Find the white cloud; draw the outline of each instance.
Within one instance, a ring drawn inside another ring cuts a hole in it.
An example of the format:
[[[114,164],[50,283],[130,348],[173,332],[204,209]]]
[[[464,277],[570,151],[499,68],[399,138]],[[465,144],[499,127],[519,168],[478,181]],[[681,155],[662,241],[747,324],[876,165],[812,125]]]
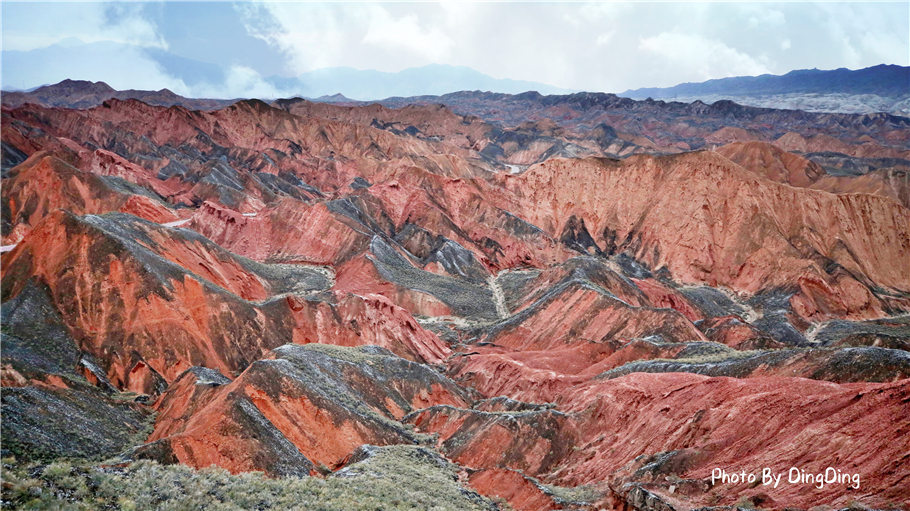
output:
[[[903,40],[896,34],[892,32],[886,33],[874,30],[867,30],[860,37],[860,46],[878,62],[894,63],[908,62],[908,45],[907,40]]]
[[[612,40],[615,35],[616,31],[615,30],[611,30],[606,32],[602,33],[597,37],[596,42],[597,45],[603,45],[607,44]]]
[[[234,8],[241,14],[242,21],[249,34],[264,41],[277,49],[288,58],[288,67],[295,75],[318,68],[340,65],[337,57],[341,52],[346,39],[346,35],[337,19],[337,10],[347,8],[343,5],[281,3],[237,3]],[[349,31],[353,27],[344,27]]]
[[[908,3],[775,3],[703,2],[699,3],[605,2],[392,2],[379,4],[350,2],[267,2],[233,3],[242,30],[266,43],[261,52],[273,51],[269,65],[220,56],[212,62],[237,62],[246,67],[233,67],[224,86],[206,89],[238,97],[244,91],[266,97],[272,92],[254,70],[265,76],[276,73],[276,62],[285,61],[284,75],[290,76],[320,68],[342,66],[392,72],[433,63],[467,66],[494,77],[536,81],[568,88],[614,92],[636,87],[671,86],[686,81],[812,68],[865,67],[882,63],[908,64]],[[74,36],[88,42],[104,40],[165,48],[175,29],[194,26],[157,15],[160,4],[110,4],[86,2],[43,4],[3,2],[2,33],[3,50],[30,50]],[[120,52],[108,59],[82,67],[70,62],[48,67],[36,62],[34,75],[104,80],[137,88],[193,91],[139,55]],[[210,25],[200,35],[215,30],[233,30],[237,23]],[[205,2],[192,10],[201,17],[192,23],[205,24]],[[37,83],[9,82],[17,88],[51,82],[45,77]],[[206,60],[201,51],[190,58]]]
[[[189,97],[222,98],[228,99],[239,98],[254,98],[267,99],[292,96],[290,92],[277,89],[271,84],[265,81],[262,76],[253,69],[243,66],[232,66],[226,73],[224,84],[200,84],[189,88]]]
[[[656,36],[640,39],[639,50],[662,57],[666,64],[677,71],[689,74],[688,80],[703,80],[735,76],[771,73],[766,64],[719,41],[698,35],[675,32],[663,32]]]
[[[186,95],[190,91],[182,81],[166,74],[157,63],[149,59],[141,47],[108,42],[102,42],[97,44],[68,48],[66,52],[35,50],[43,53],[44,59],[34,61],[18,58],[9,59],[4,62],[3,85],[22,88],[55,83],[67,79],[97,81],[103,81],[116,89],[156,89],[167,88],[178,94]]]
[[[437,26],[423,26],[417,14],[412,13],[396,19],[385,9],[377,5],[371,5],[369,11],[369,23],[362,41],[369,45],[374,45],[392,51],[405,51],[422,57],[431,62],[435,62],[445,58],[454,45],[454,40],[446,34],[442,28]]]
[[[45,47],[71,37],[75,37],[87,43],[107,41],[150,47],[167,48],[167,43],[159,34],[155,24],[143,16],[142,5],[131,3],[72,2],[53,4],[53,8],[48,8],[46,4],[8,4],[3,6],[5,16],[9,16],[9,10],[14,9],[21,12],[13,12],[16,22],[3,25],[2,35],[3,49],[24,51]]]
[[[895,63],[906,65],[910,59],[907,34],[907,13],[904,13],[903,20],[879,10],[863,8],[854,4],[835,4],[824,6],[823,12],[825,17],[824,24],[833,40],[835,48],[839,48],[843,59],[848,63],[848,67],[857,67],[880,63]],[[896,30],[897,26],[903,28],[903,34]]]
[[[749,27],[755,28],[760,26],[773,27],[779,27],[786,24],[786,17],[783,12],[775,9],[767,9],[760,5],[745,4],[747,5],[740,6],[749,14],[748,23]]]
[[[294,75],[321,68],[344,65],[386,71],[397,71],[407,67],[444,61],[450,57],[457,41],[447,33],[454,25],[450,22],[433,22],[412,11],[397,15],[392,12],[396,6],[386,7],[374,4],[252,3],[236,5],[248,34],[261,39],[284,54],[289,59],[288,68]],[[462,19],[471,9],[452,4],[434,4],[422,7],[423,10],[434,9],[440,13],[448,12]]]
[[[607,20],[616,20],[621,16],[632,11],[635,5],[630,2],[597,2],[591,1],[582,5],[578,12],[581,18],[590,23],[598,23]]]
[[[906,27],[893,26],[881,31],[881,19],[855,15],[866,10],[886,12],[885,16],[895,19],[893,4],[886,9],[856,4],[832,13],[819,3],[657,3],[609,2],[563,3],[458,2],[418,3],[355,3],[240,3],[248,33],[257,36],[287,57],[289,74],[298,74],[323,67],[346,66],[392,72],[433,62],[467,66],[495,77],[537,81],[564,87],[618,92],[631,87],[664,86],[725,76],[784,73],[794,69],[839,67],[849,63],[867,63],[872,55],[892,56],[906,50]],[[828,18],[857,18],[838,35],[849,37],[849,47],[834,36],[825,23]]]

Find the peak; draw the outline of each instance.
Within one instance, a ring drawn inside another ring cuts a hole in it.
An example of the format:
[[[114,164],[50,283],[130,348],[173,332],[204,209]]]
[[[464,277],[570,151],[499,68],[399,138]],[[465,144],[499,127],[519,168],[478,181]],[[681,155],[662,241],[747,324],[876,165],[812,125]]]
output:
[[[515,95],[515,98],[521,100],[534,100],[538,99],[543,96],[539,92],[535,91],[529,91]]]
[[[231,106],[235,108],[240,106],[244,106],[248,107],[257,112],[264,112],[270,110],[274,110],[274,108],[265,102],[259,99],[253,98],[238,101]]]
[[[68,37],[53,44],[61,47],[72,47],[85,45],[86,43],[82,40],[76,37]]]
[[[337,93],[332,95],[324,95],[319,97],[314,100],[315,102],[330,103],[350,102],[352,99],[348,98],[341,93]]]
[[[56,91],[62,89],[68,90],[91,91],[96,93],[105,92],[111,92],[115,90],[103,81],[93,82],[85,80],[78,80],[66,79],[56,84],[44,86],[34,91],[36,93],[47,91]]]

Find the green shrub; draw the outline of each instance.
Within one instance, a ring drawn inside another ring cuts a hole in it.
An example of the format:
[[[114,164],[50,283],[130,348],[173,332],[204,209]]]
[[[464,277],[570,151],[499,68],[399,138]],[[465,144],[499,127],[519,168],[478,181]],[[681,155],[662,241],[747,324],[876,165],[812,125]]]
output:
[[[2,496],[5,508],[45,510],[166,510],[170,511],[211,510],[348,510],[352,511],[399,510],[478,510],[496,508],[492,502],[464,489],[458,481],[458,468],[427,450],[412,446],[374,448],[379,452],[342,473],[323,478],[314,477],[270,479],[261,473],[231,474],[223,469],[213,467],[198,471],[183,465],[163,465],[143,460],[124,467],[73,466],[66,462],[55,462],[45,466],[4,464]]]

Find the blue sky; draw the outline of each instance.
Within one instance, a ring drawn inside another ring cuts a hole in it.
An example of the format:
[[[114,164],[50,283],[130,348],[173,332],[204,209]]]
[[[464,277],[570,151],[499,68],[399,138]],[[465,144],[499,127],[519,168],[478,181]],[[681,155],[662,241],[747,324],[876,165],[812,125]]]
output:
[[[262,78],[274,75],[293,76],[319,68],[342,66],[391,72],[432,63],[463,65],[494,77],[534,81],[571,89],[613,92],[733,76],[785,73],[795,69],[862,68],[884,63],[910,66],[910,4],[906,2],[717,2],[564,2],[348,3],[246,2],[72,2],[54,3],[2,1],[2,50],[29,51],[52,45],[109,42],[65,63],[42,66],[41,61],[14,76],[3,76],[4,86],[31,87],[69,77],[106,81],[117,88],[170,89],[186,95],[237,96],[270,92]],[[187,83],[169,74],[136,48],[157,48],[188,59],[224,66],[228,71],[224,83],[202,87]]]

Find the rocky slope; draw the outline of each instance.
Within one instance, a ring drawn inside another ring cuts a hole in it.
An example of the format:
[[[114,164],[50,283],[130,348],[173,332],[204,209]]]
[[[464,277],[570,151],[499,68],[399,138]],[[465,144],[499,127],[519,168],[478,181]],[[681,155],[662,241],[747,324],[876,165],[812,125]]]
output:
[[[907,401],[910,394],[910,219],[900,165],[866,172],[837,171],[872,161],[901,164],[908,130],[904,117],[831,117],[721,105],[679,105],[583,95],[559,98],[496,96],[518,122],[509,127],[440,106],[418,104],[400,109],[281,100],[272,105],[250,99],[211,112],[112,99],[85,111],[29,105],[3,109],[2,414],[4,463],[37,479],[3,486],[4,501],[21,503],[27,484],[72,496],[69,486],[99,470],[144,471],[159,465],[220,466],[235,475],[253,471],[308,488],[388,488],[405,471],[427,484],[409,489],[400,502],[440,502],[444,509],[636,509],[872,507],[910,508]],[[785,482],[712,481],[713,469],[759,474],[766,467]],[[55,480],[54,460],[65,456],[102,466]],[[802,475],[841,471],[836,483],[786,482],[792,466]],[[579,113],[578,122],[551,122],[556,112]],[[88,492],[108,500],[107,486],[94,484]],[[399,497],[381,490],[389,509]]]

